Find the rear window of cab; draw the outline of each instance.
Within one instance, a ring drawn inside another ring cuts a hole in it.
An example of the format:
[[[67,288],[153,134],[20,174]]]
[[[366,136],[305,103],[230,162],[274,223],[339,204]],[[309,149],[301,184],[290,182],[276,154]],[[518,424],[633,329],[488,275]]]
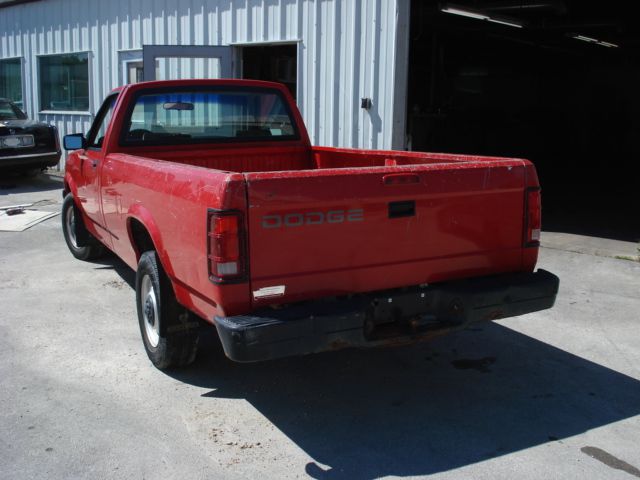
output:
[[[299,136],[292,114],[286,101],[279,91],[266,89],[220,88],[216,89],[203,89],[144,91],[137,95],[129,108],[120,140],[121,145],[131,146],[154,145],[174,145],[190,143],[200,143],[296,140]]]

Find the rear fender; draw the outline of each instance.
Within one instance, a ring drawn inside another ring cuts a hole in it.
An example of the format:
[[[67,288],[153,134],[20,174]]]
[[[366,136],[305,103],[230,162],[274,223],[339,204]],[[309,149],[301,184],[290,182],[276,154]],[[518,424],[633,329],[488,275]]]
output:
[[[177,300],[183,306],[202,315],[202,314],[193,304],[190,293],[175,277],[175,272],[168,254],[164,248],[161,234],[159,229],[150,212],[142,206],[138,204],[132,206],[129,211],[127,221],[127,232],[130,244],[135,254],[136,265],[143,252],[137,251],[136,244],[133,235],[132,220],[135,219],[142,225],[147,232],[150,238],[159,260],[171,284]],[[134,263],[133,268],[136,268]]]
[[[174,276],[174,271],[169,256],[164,248],[161,233],[151,213],[143,206],[139,204],[134,204],[129,208],[127,223],[127,230],[130,242],[135,251],[135,243],[131,223],[133,218],[142,224],[150,236],[156,252],[164,270],[171,280]],[[136,252],[136,260],[138,260],[143,252]]]

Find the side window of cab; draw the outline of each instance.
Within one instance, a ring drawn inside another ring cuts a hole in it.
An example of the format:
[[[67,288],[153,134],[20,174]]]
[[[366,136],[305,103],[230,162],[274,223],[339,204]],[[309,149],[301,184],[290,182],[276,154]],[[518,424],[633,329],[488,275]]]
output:
[[[107,130],[112,118],[115,105],[116,104],[117,94],[113,94],[104,101],[92,125],[87,138],[87,147],[96,150],[101,150]]]

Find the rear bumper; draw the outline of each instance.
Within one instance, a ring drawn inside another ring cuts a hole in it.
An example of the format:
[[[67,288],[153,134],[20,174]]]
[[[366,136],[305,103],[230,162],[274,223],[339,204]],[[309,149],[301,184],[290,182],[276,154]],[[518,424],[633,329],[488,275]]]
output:
[[[226,354],[232,360],[242,362],[262,361],[281,357],[319,352],[353,346],[364,347],[409,343],[427,339],[478,321],[499,319],[551,308],[555,301],[559,285],[559,278],[543,269],[536,272],[509,274],[455,281],[442,284],[357,295],[346,298],[308,302],[279,309],[264,309],[249,315],[215,318],[215,323]]]
[[[20,169],[39,168],[52,167],[58,164],[61,156],[61,151],[54,151],[52,152],[24,154],[7,156],[0,156],[0,168],[13,169]]]

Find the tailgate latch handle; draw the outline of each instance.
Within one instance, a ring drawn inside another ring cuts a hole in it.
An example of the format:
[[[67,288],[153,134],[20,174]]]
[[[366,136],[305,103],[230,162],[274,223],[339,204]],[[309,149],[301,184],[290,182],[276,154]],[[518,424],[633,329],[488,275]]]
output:
[[[398,201],[389,203],[389,218],[399,218],[404,217],[415,216],[415,201],[412,200],[408,201]]]

